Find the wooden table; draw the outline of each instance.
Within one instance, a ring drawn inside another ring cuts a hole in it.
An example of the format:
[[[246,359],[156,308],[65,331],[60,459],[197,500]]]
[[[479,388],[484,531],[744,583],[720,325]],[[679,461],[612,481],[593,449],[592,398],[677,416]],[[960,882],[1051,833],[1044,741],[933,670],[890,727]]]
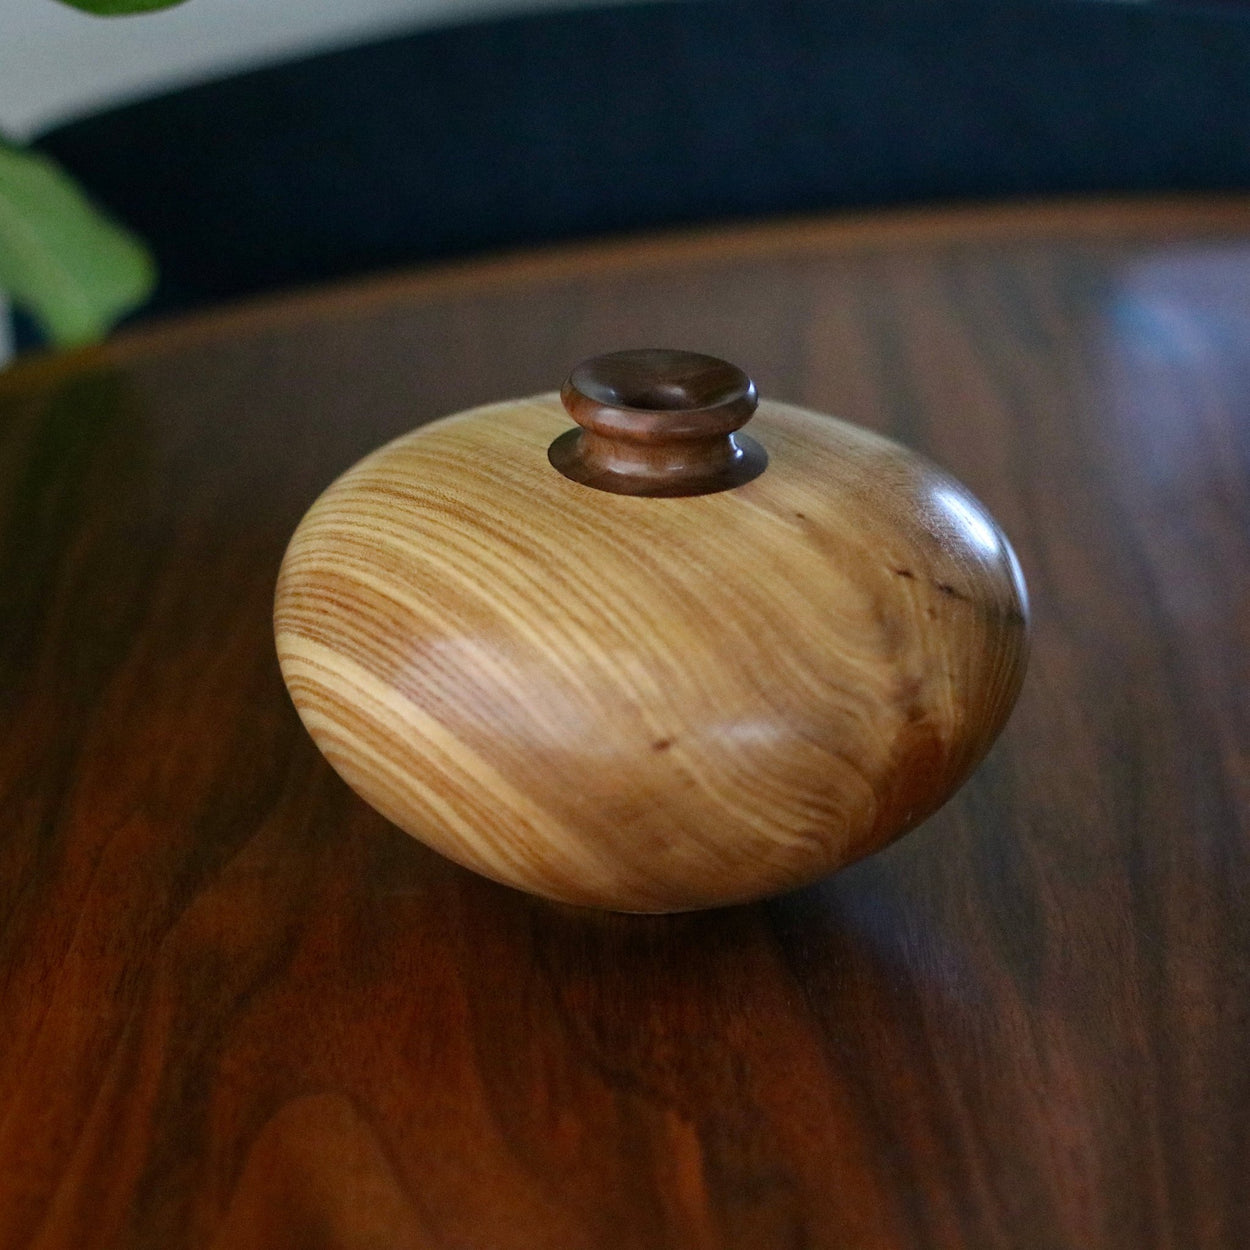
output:
[[[1024,207],[791,224],[573,249],[392,277],[136,331],[96,351],[21,363],[0,378],[0,680],[6,717],[0,756],[0,1247],[465,1247],[1228,1248],[1250,1246],[1250,672],[1250,200]],[[367,449],[420,422],[481,401],[552,388],[581,356],[651,342],[709,351],[747,366],[765,393],[838,413],[917,445],[969,483],[1016,543],[1033,593],[1036,649],[1023,698],[1002,740],[967,788],[915,835],[819,886],[757,906],[666,919],[560,910],[477,878],[424,850],[365,808],[322,762],[285,698],[268,624],[274,574],[290,530],[322,486]]]

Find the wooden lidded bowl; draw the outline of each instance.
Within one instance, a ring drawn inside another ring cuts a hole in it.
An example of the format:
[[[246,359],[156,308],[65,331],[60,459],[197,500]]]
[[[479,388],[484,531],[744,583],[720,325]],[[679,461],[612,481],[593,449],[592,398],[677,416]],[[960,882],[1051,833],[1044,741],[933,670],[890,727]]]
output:
[[[810,882],[889,843],[941,806],[981,759],[1009,716],[1028,656],[1026,592],[1015,556],[996,522],[958,482],[913,452],[863,429],[786,404],[757,400],[754,384],[732,364],[690,353],[648,349],[599,357],[580,365],[557,394],[488,405],[423,426],[367,456],[324,491],[295,531],[278,577],[274,623],[281,670],[303,722],[336,771],[366,800],[415,838],[486,876],[555,900],[637,912],[675,911],[743,901]]]

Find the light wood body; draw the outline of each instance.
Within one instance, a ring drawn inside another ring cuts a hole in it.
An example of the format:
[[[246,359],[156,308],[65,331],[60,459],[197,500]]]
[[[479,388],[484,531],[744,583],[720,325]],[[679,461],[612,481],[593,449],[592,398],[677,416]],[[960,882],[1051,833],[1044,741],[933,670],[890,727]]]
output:
[[[692,498],[650,499],[608,494],[565,479],[548,464],[547,447],[570,423],[555,394],[478,409],[419,429],[364,459],[324,493],[295,532],[278,581],[275,622],[281,669],[303,721],[331,763],[358,793],[409,833],[479,873],[556,900],[633,911],[679,910],[740,901],[809,882],[883,845],[933,812],[969,774],[1005,721],[1023,678],[1026,648],[1024,589],[1013,554],[997,526],[964,488],[917,455],[862,429],[787,405],[764,402],[749,429],[770,456],[764,475],[736,489]]]

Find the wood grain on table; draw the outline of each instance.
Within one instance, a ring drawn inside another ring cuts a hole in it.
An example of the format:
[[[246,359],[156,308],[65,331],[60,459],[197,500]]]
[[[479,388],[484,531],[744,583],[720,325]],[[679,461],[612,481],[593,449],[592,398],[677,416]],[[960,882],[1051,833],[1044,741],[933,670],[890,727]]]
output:
[[[1250,200],[963,210],[781,225],[579,248],[390,277],[131,332],[98,350],[24,362],[0,376],[0,813],[0,1247],[417,1247],[1226,1248],[1250,1246]],[[1033,593],[1034,657],[1018,709],[998,745],[960,795],[912,836],[817,886],[758,905],[677,917],[623,917],[558,908],[484,881],[424,850],[359,802],[321,759],[285,696],[269,631],[274,579],[290,531],[324,484],[371,448],[436,415],[557,386],[573,362],[608,349],[660,342],[742,363],[767,396],[835,413],[916,446],[967,483],[1005,526]]]

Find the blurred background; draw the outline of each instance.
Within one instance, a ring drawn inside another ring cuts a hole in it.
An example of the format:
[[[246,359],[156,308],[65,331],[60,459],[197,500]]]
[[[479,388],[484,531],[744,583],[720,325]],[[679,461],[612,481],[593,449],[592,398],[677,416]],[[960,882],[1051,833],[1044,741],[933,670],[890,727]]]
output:
[[[578,7],[592,0],[349,0],[192,0],[176,8],[144,15],[141,20],[98,19],[51,0],[0,0],[0,128],[15,138],[29,138],[42,129],[105,106],[299,55],[444,23],[497,16],[508,13]]]
[[[606,5],[570,0],[192,0],[163,12],[101,20],[51,0],[0,0],[0,131],[56,159],[97,203],[148,243],[159,267],[159,285],[138,316],[169,313],[399,266],[560,241],[714,222],[868,208],[1057,196],[1236,190],[1250,185],[1250,25],[1240,4],[1150,4],[1087,0],[622,0]],[[40,327],[19,316],[14,334],[19,347],[39,343]]]
[[[551,10],[581,6],[594,0],[350,0],[200,0],[144,15],[141,22],[95,17],[51,0],[0,0],[0,134],[22,142],[71,119],[166,91],[300,56],[446,23],[488,18],[513,12]],[[0,365],[12,354],[13,344],[5,295],[0,290]]]

